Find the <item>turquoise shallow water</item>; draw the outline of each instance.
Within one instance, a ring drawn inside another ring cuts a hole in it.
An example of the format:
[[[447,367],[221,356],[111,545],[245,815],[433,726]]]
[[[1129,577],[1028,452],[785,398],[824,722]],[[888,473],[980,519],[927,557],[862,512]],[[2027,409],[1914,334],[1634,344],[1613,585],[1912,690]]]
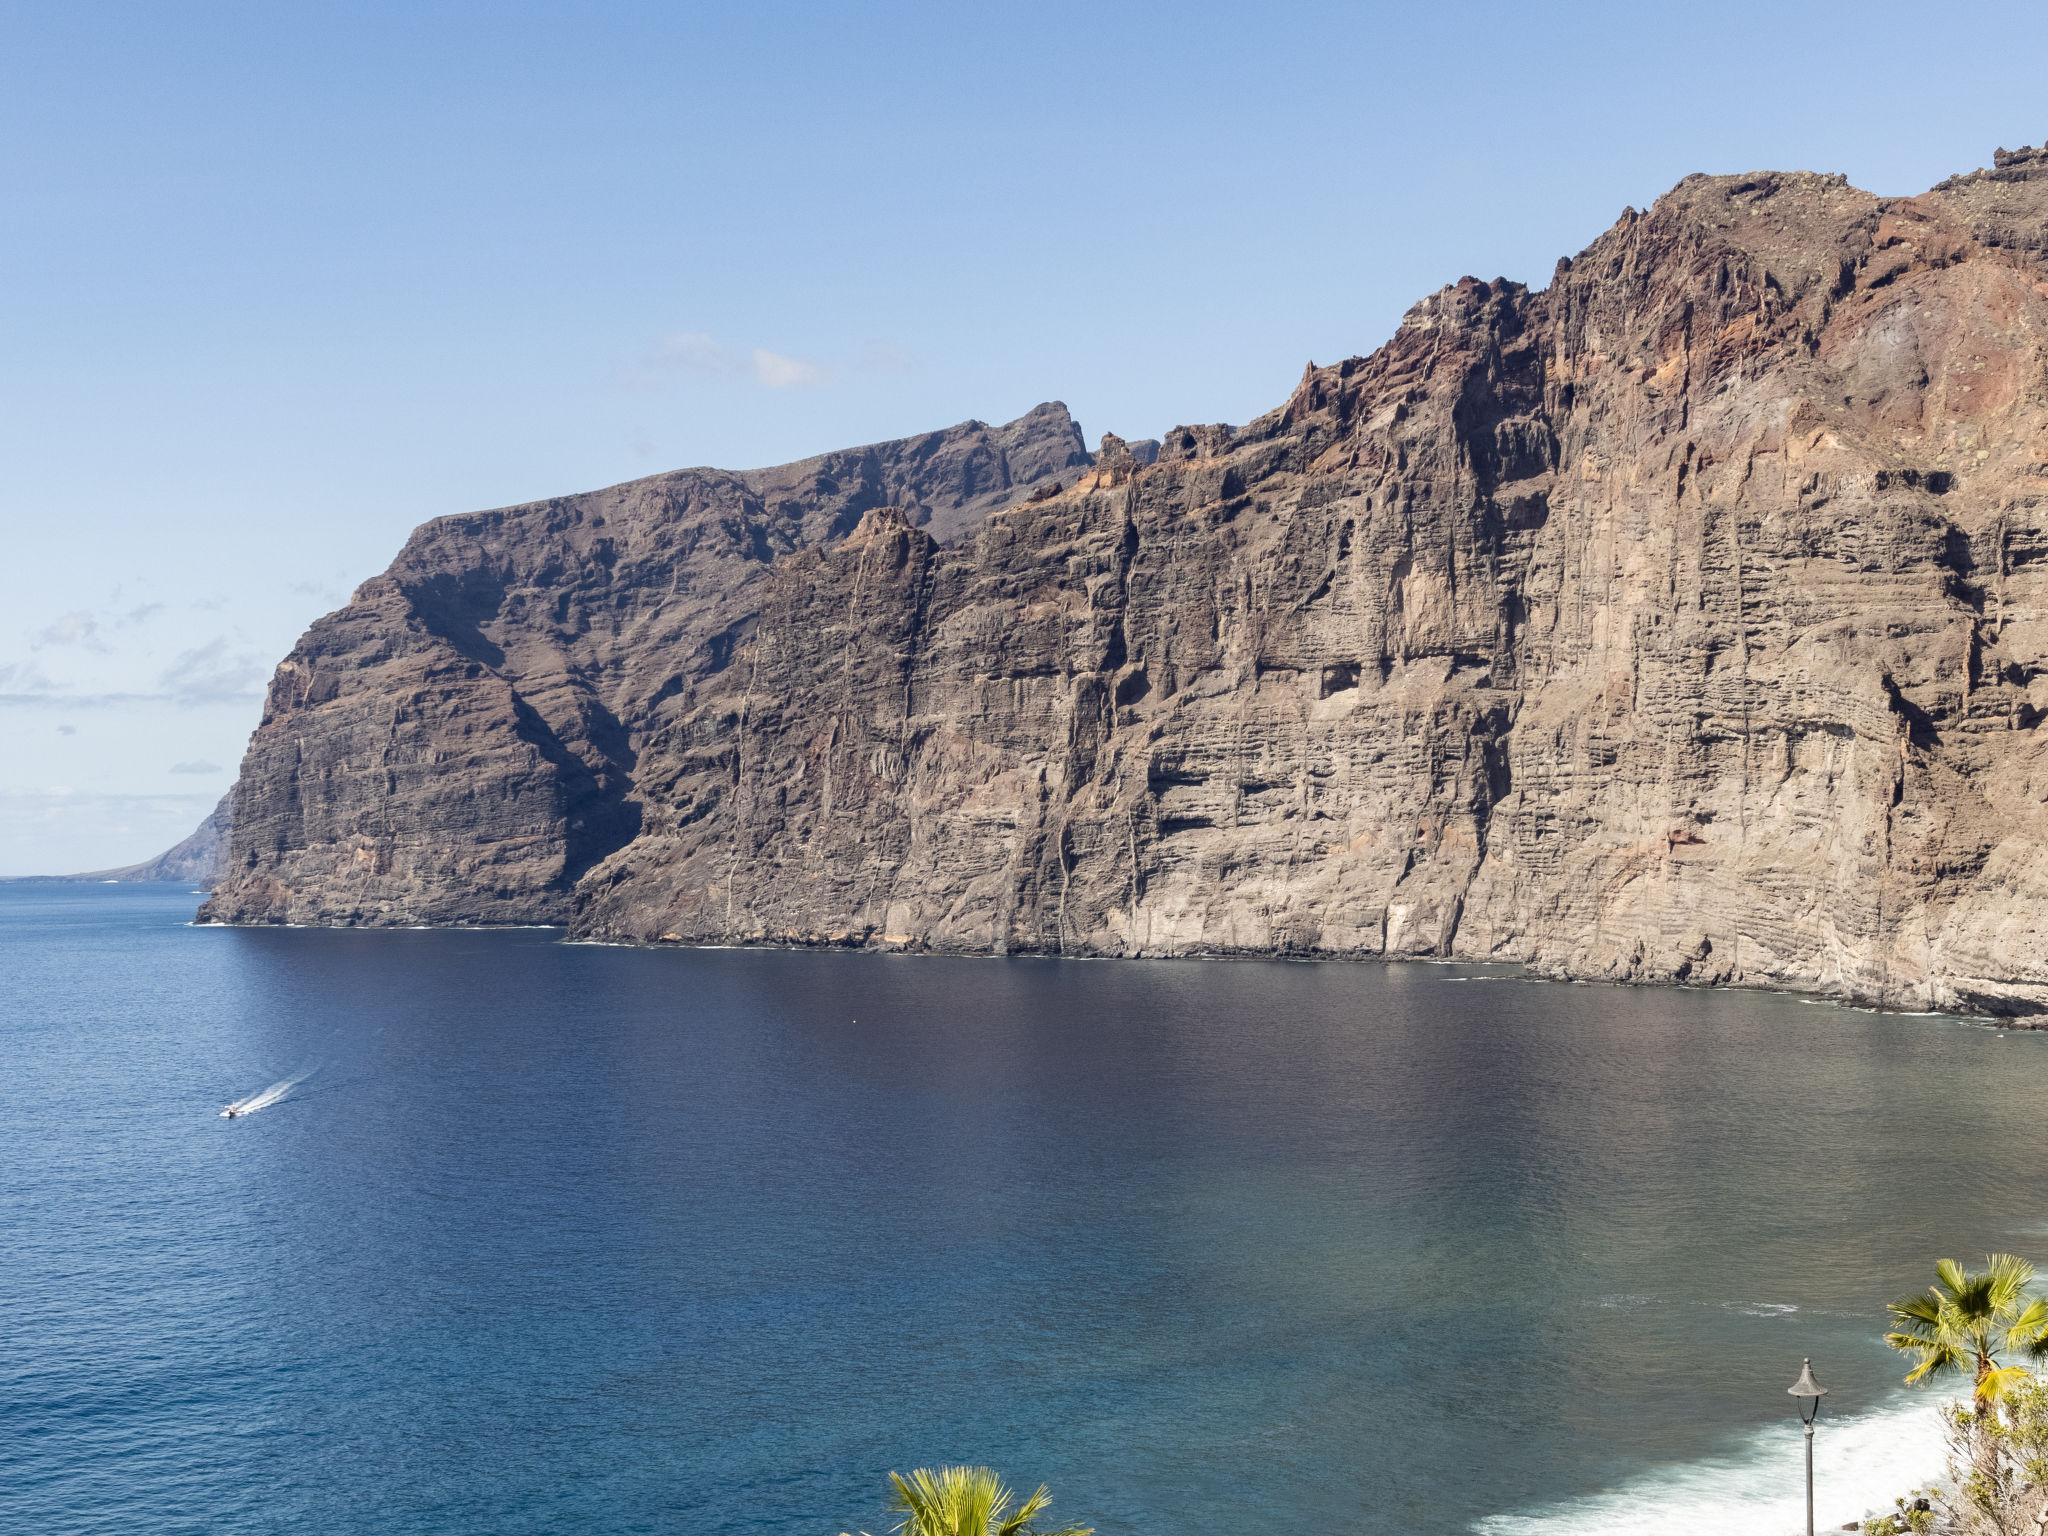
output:
[[[2048,1040],[1764,997],[1559,986],[1455,967],[904,959],[851,954],[638,951],[559,944],[553,934],[192,930],[181,888],[24,885],[0,891],[0,1531],[429,1533],[880,1531],[882,1473],[944,1458],[990,1460],[1112,1533],[1306,1529],[1409,1532],[1783,1529],[1798,1436],[1783,1389],[1807,1353],[1833,1389],[1822,1435],[1823,1517],[1848,1518],[1926,1459],[1929,1429],[1876,1340],[1884,1298],[1921,1283],[1931,1255],[2048,1248],[2042,1184]],[[313,1074],[274,1108],[227,1122],[220,1105],[304,1069]]]

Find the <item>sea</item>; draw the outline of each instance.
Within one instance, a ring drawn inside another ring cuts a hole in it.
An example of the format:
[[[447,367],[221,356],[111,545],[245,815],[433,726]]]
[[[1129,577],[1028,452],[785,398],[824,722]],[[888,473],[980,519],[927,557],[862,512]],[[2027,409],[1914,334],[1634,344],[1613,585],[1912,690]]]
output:
[[[1907,1388],[1882,1338],[1885,1300],[1925,1286],[1937,1256],[2048,1255],[2048,1038],[1951,1018],[1880,1015],[1778,995],[1561,984],[1463,965],[967,958],[580,946],[551,931],[340,931],[193,927],[189,886],[28,883],[0,886],[0,1531],[52,1536],[184,1532],[471,1536],[885,1532],[888,1472],[966,1461],[1054,1491],[1052,1513],[1110,1536],[1250,1531],[1767,1536],[1804,1529],[1803,1441],[1789,1387],[1807,1356],[1827,1391],[1814,1445],[1819,1523],[1839,1528],[1940,1473],[1939,1396]]]

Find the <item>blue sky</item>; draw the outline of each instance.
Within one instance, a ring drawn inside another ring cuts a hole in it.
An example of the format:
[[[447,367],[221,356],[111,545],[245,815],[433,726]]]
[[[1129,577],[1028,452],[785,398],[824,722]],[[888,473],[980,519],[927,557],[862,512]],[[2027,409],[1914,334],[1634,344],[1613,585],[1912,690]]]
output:
[[[1178,421],[1245,420],[1282,399],[1305,363],[1373,349],[1415,299],[1464,273],[1545,282],[1555,261],[1692,170],[1835,169],[1878,193],[1909,193],[2048,133],[2048,8],[2035,5],[1129,5],[43,5],[16,0],[0,18],[0,875],[126,863],[176,840],[229,783],[273,662],[429,516],[583,489],[691,463],[749,466],[1065,399],[1090,434],[1154,435]]]

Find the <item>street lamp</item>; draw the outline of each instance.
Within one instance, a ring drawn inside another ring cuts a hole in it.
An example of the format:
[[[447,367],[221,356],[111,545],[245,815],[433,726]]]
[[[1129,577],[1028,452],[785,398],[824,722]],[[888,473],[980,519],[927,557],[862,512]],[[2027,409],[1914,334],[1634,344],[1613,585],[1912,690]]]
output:
[[[1798,1380],[1787,1391],[1799,1400],[1799,1411],[1805,1438],[1807,1498],[1807,1536],[1814,1536],[1813,1447],[1814,1426],[1820,1407],[1820,1399],[1827,1392],[1813,1376],[1810,1359],[1804,1359]]]

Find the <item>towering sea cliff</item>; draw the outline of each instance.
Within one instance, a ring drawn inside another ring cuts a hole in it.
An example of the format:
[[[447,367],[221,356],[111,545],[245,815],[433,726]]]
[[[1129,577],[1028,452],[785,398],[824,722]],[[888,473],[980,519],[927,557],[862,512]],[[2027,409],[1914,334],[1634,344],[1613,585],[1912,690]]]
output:
[[[1540,290],[1467,278],[1420,303],[1378,353],[1307,371],[1285,405],[1245,427],[1184,427],[1139,448],[1109,437],[1091,457],[1063,407],[747,474],[687,470],[590,494],[432,522],[282,663],[242,768],[230,847],[208,919],[329,923],[564,922],[582,936],[1131,955],[1229,951],[1512,959],[1571,976],[1808,987],[1887,1004],[2034,1012],[2048,1007],[2048,156],[2048,152],[2021,151],[1915,198],[1882,199],[1820,174],[1694,177],[1605,233]]]

